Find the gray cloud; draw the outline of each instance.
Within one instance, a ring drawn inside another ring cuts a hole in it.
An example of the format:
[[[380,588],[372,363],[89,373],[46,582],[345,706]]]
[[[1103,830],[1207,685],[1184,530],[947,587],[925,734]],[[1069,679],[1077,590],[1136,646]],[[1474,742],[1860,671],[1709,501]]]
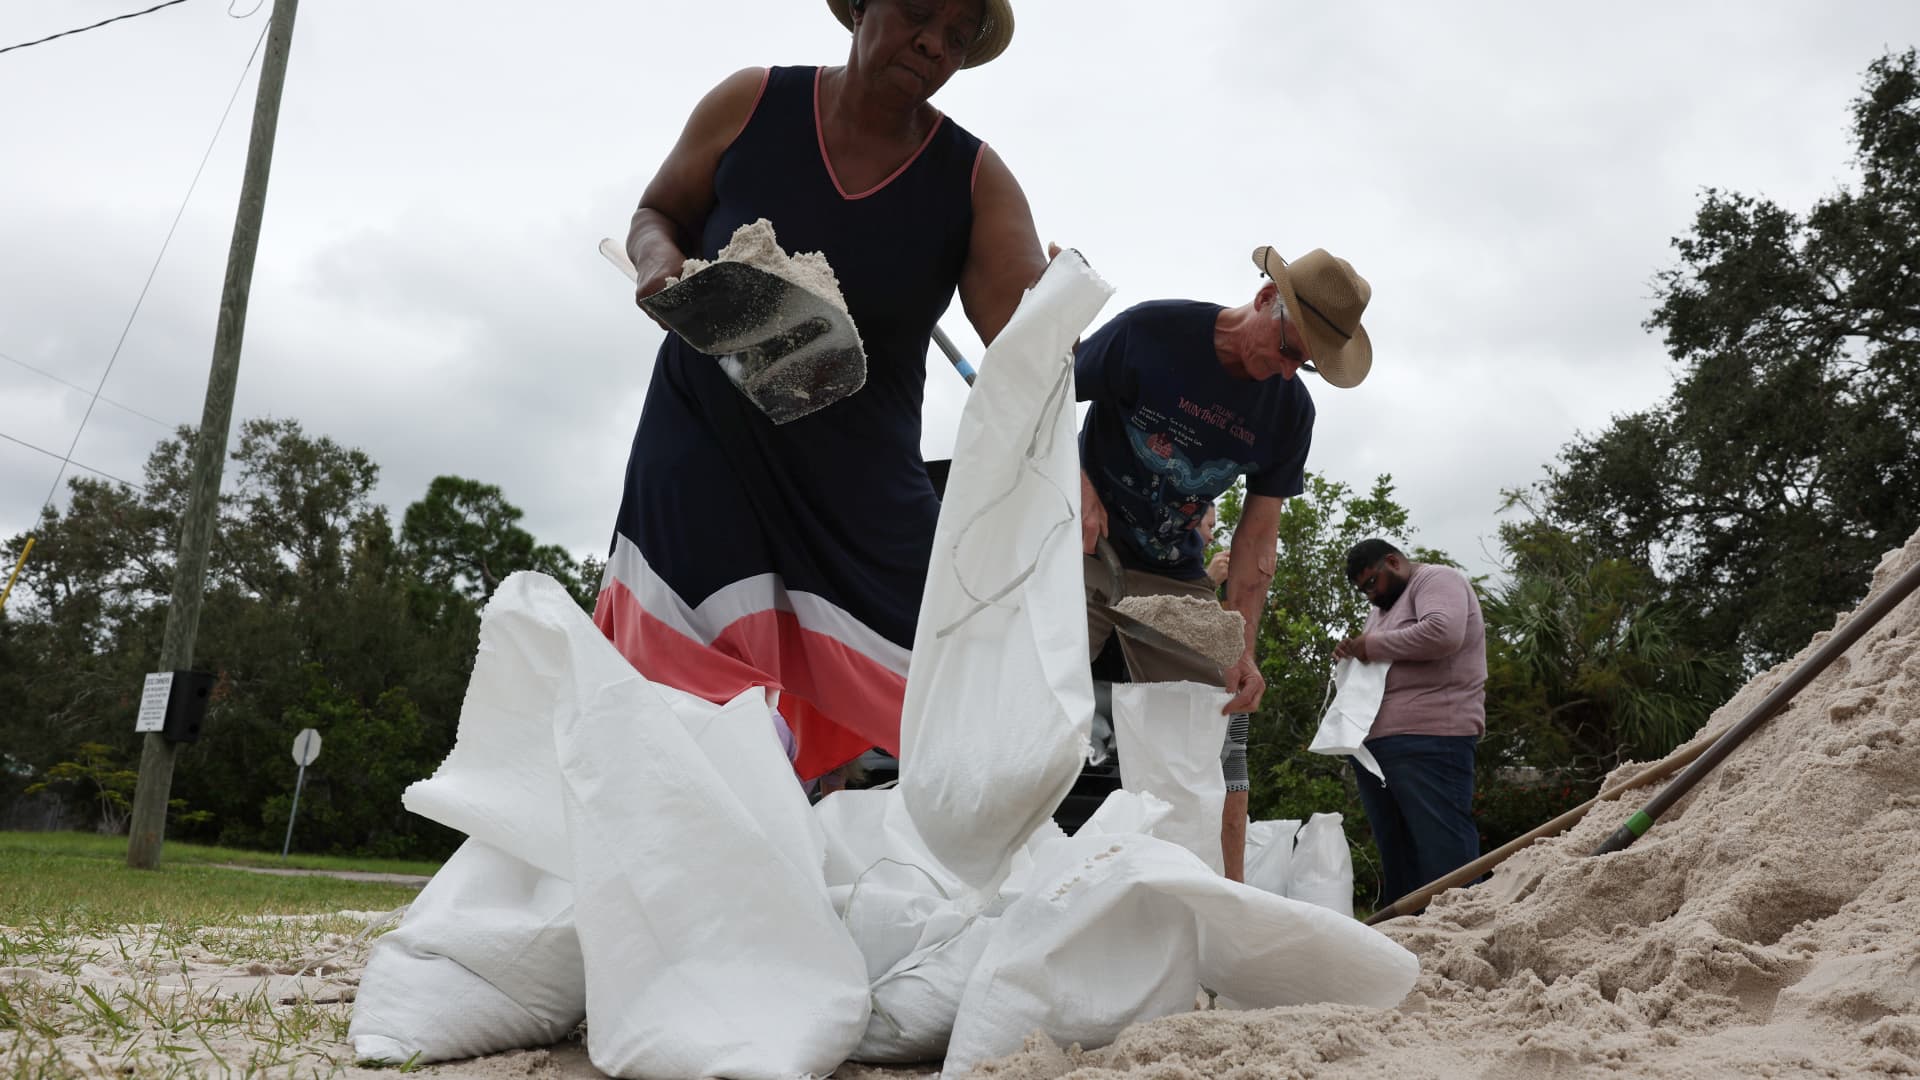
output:
[[[1158,295],[1238,302],[1258,285],[1246,252],[1261,242],[1295,253],[1323,245],[1352,260],[1374,283],[1375,376],[1352,393],[1314,384],[1320,419],[1311,466],[1359,486],[1391,471],[1426,541],[1485,571],[1499,489],[1529,482],[1567,439],[1660,398],[1672,376],[1660,343],[1643,330],[1654,277],[1708,184],[1765,194],[1798,209],[1848,178],[1847,106],[1870,59],[1920,38],[1920,8],[1899,2],[1727,3],[1584,9],[1509,3],[1307,8],[1250,0],[1179,6],[1125,0],[1024,0],[1014,47],[1001,61],[957,76],[937,103],[996,147],[1024,183],[1043,237],[1078,246],[1120,290],[1104,315]],[[584,553],[604,547],[658,332],[632,309],[626,287],[593,251],[601,235],[620,235],[639,192],[703,90],[743,65],[839,61],[846,35],[818,3],[513,5],[490,0],[399,5],[342,0],[303,7],[287,92],[235,415],[281,415],[369,452],[383,468],[379,497],[400,511],[440,472],[500,483],[537,535]],[[230,20],[220,4],[194,4],[0,58],[0,99],[33,104],[0,113],[0,352],[93,385],[265,16]],[[168,421],[197,422],[252,94],[249,82],[105,392]],[[11,365],[0,364],[0,431],[59,450],[71,440],[85,397]],[[80,443],[79,460],[132,479],[160,429],[102,405]],[[51,481],[54,462],[0,442],[0,533],[25,529]],[[926,451],[947,452],[966,390],[936,353],[929,362]],[[73,21],[55,0],[21,0],[9,34],[34,37]],[[977,360],[980,347],[955,305],[944,324]]]

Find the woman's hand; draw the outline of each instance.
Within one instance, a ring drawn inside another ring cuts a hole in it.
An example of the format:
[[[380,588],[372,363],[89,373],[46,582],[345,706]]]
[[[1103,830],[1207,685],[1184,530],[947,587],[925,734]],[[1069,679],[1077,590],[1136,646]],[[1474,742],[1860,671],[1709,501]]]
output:
[[[635,296],[636,304],[666,288],[669,280],[680,276],[687,258],[671,240],[661,239],[642,248],[649,257],[644,265],[636,261],[636,281]],[[672,330],[642,307],[642,311],[664,330]]]

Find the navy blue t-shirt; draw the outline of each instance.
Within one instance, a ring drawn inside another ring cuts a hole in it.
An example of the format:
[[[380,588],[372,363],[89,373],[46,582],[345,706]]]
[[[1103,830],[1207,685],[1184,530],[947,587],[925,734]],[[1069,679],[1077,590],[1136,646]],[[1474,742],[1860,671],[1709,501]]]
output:
[[[1136,304],[1080,343],[1075,356],[1077,399],[1092,402],[1080,432],[1081,463],[1108,512],[1110,538],[1125,565],[1183,579],[1204,578],[1203,542],[1195,530],[1208,504],[1244,474],[1251,494],[1286,498],[1301,493],[1315,410],[1301,378],[1238,379],[1227,373],[1218,362],[1213,335],[1221,305],[1195,301],[1163,300]]]

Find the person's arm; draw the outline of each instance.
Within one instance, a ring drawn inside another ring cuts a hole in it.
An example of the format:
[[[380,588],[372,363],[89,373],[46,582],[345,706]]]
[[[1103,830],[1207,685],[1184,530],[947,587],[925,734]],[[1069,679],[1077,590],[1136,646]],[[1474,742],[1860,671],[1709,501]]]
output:
[[[1261,619],[1277,565],[1278,524],[1285,498],[1248,494],[1239,523],[1234,532],[1227,574],[1225,606],[1240,613],[1245,621],[1245,650],[1239,662],[1226,671],[1226,688],[1233,696],[1223,713],[1256,712],[1266,685],[1257,665],[1256,646]]]
[[[967,260],[960,275],[959,292],[964,310],[983,343],[990,345],[1014,313],[1026,289],[1037,282],[1046,267],[1027,198],[1009,169],[990,147],[982,147],[973,194],[973,217]]]
[[[679,138],[644,191],[629,228],[626,250],[637,271],[636,301],[661,290],[667,277],[676,276],[692,250],[696,250],[709,213],[715,204],[714,180],[720,159],[752,115],[769,74],[765,68],[750,68],[734,73],[705,95],[693,110]]]
[[[1411,623],[1393,630],[1368,633],[1363,637],[1364,659],[1368,661],[1433,660],[1451,656],[1464,644],[1471,597],[1470,586],[1463,575],[1447,572],[1425,574],[1423,579],[1409,584],[1407,601],[1413,606],[1415,617]]]

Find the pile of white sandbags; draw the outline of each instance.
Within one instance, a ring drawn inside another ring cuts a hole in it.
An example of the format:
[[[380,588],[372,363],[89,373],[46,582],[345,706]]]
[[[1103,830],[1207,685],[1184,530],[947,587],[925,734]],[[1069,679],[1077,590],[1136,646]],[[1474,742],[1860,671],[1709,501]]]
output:
[[[1200,985],[1245,1008],[1325,1001],[1390,1007],[1407,994],[1418,968],[1411,953],[1347,917],[1221,878],[1203,859],[1218,854],[1218,796],[1184,781],[1209,756],[1216,785],[1219,734],[1124,755],[1135,777],[1073,838],[1049,819],[1081,766],[1092,708],[1083,610],[1069,345],[1112,291],[1070,255],[1037,283],[986,357],[965,417],[939,526],[903,716],[903,774],[897,790],[839,792],[809,807],[789,768],[765,694],[756,690],[718,706],[640,678],[554,581],[531,573],[510,577],[490,601],[456,746],[435,776],[408,789],[407,807],[470,835],[394,931],[378,941],[360,987],[350,1033],[357,1058],[422,1063],[553,1042],[586,1018],[591,1060],[612,1076],[666,1078],[823,1076],[848,1059],[882,1062],[945,1060],[949,1076],[1017,1048],[1033,1030],[1065,1043],[1102,1044],[1128,1024],[1189,1008]],[[1219,704],[1141,691],[1142,723],[1158,708],[1217,713]]]

